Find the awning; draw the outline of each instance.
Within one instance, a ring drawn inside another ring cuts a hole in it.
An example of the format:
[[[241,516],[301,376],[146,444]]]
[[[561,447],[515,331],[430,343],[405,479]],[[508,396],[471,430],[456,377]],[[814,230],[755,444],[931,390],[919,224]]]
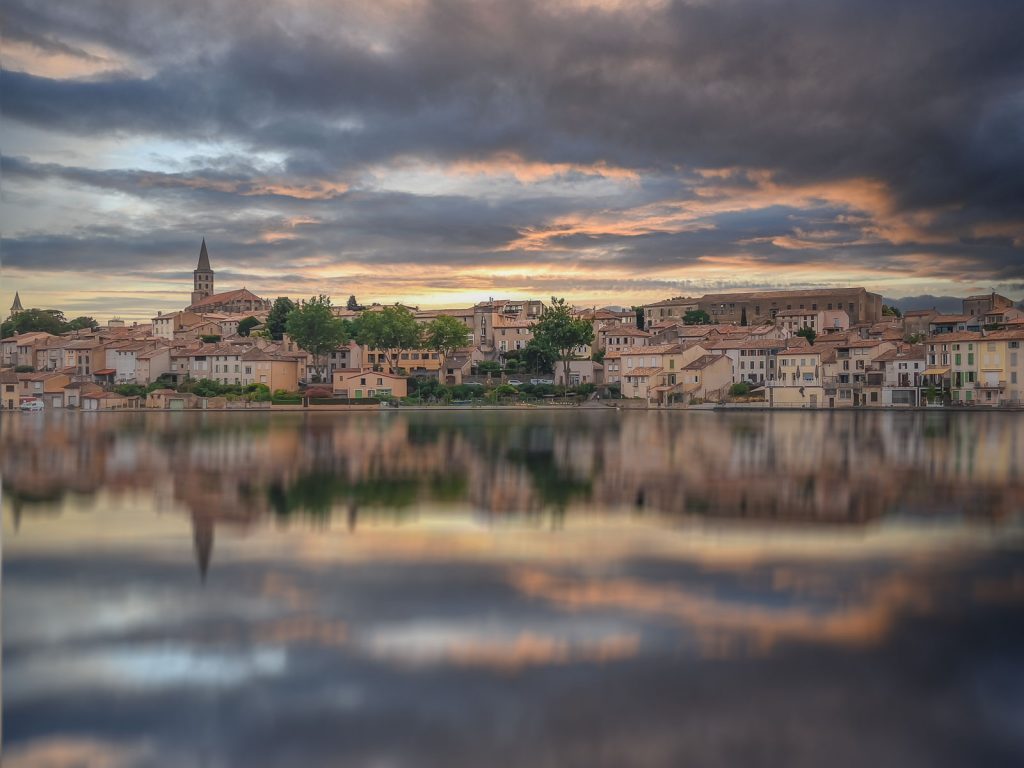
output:
[[[924,371],[922,375],[926,376],[937,375],[947,375],[950,371],[950,367],[945,367],[943,368],[929,368]]]
[[[94,370],[94,375],[104,376],[107,375],[112,375],[116,373],[116,369],[103,369],[99,370]]]

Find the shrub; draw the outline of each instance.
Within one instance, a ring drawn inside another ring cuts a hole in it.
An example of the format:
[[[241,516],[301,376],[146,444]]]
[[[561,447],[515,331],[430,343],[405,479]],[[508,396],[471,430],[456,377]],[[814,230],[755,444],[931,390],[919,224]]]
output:
[[[118,386],[114,387],[113,391],[121,395],[128,397],[134,397],[136,396],[143,397],[147,394],[146,387],[136,384],[123,384]]]
[[[741,381],[733,384],[730,388],[729,393],[732,396],[736,397],[745,396],[749,394],[751,390],[751,387],[749,383],[745,381]]]

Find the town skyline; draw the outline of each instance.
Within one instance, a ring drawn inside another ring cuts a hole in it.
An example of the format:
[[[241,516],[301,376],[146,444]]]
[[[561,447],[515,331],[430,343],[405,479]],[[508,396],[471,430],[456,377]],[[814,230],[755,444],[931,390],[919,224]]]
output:
[[[888,297],[1024,293],[1024,155],[1017,137],[1024,9],[1004,4],[908,3],[897,14],[890,4],[788,2],[777,4],[583,1],[564,4],[414,2],[277,4],[255,13],[237,0],[175,6],[143,0],[128,10],[95,1],[68,7],[14,0],[6,5],[3,62],[3,307],[17,289],[36,306],[59,306],[74,314],[134,319],[180,306],[178,288],[204,235],[225,281],[265,296],[331,294],[433,307],[471,304],[492,295],[517,298],[559,296],[586,307],[734,290],[862,286]]]
[[[77,309],[80,305],[70,302],[68,308],[31,303],[25,304],[21,296],[21,292],[16,286],[12,292],[0,290],[0,305],[10,294],[10,310],[35,309],[59,309],[69,318],[83,316],[93,317],[98,321],[122,320],[130,322],[147,321],[154,315],[173,313],[191,305],[198,298],[194,290],[191,294],[183,290],[174,291],[167,289],[167,296],[190,295],[190,299],[174,304],[174,298],[168,298],[169,306],[163,307],[164,299],[156,303],[162,307],[146,312],[145,298],[139,306],[139,313],[114,311],[108,315],[81,315]],[[734,286],[719,291],[713,290],[695,292],[691,295],[683,294],[668,296],[663,295],[653,301],[638,303],[620,295],[604,303],[597,301],[569,301],[578,308],[619,308],[628,309],[686,297],[695,299],[703,296],[721,294],[738,294],[744,291]],[[945,310],[944,304],[961,302],[963,296],[930,296],[894,297],[881,296],[882,300],[902,309],[919,309],[932,308],[941,311]],[[446,304],[414,304],[401,298],[387,297],[374,297],[359,304],[379,306],[393,304],[409,305],[427,311],[456,308],[459,302],[453,301]],[[523,296],[512,294],[496,295],[496,291],[492,291],[471,298],[461,306],[472,306],[493,301],[498,298],[516,301],[533,301],[538,298],[534,295]],[[801,287],[783,286],[751,287],[752,291],[822,290],[866,288],[862,286],[821,284]],[[198,259],[200,269],[209,270],[211,264],[205,237],[202,237]],[[287,292],[267,295],[263,298],[268,302],[282,295],[301,302],[307,297]],[[344,306],[347,299],[343,292],[339,294],[328,294],[335,306]],[[223,281],[237,275],[217,271],[221,276],[217,289],[223,289]],[[249,285],[231,285],[230,291],[250,292]],[[205,296],[213,292],[212,270],[209,282]],[[979,290],[975,293],[996,295],[995,289]],[[1024,300],[1010,297],[1012,301],[1024,306]],[[192,288],[199,288],[198,283],[193,283]],[[906,303],[905,307],[898,306],[901,301]],[[348,295],[359,299],[354,293]],[[256,299],[255,291],[251,298]],[[929,305],[930,298],[935,300]]]

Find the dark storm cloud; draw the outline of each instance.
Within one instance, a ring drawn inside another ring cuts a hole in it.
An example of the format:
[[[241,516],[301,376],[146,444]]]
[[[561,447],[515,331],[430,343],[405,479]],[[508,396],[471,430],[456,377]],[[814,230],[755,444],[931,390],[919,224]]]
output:
[[[3,162],[16,184],[33,178],[140,194],[176,195],[182,208],[233,211],[240,215],[219,225],[238,244],[255,238],[246,209],[271,204],[279,215],[307,212],[321,220],[272,253],[318,247],[342,260],[457,264],[500,261],[522,231],[565,213],[628,207],[580,195],[558,201],[525,192],[485,203],[460,195],[382,195],[336,190],[373,166],[413,158],[446,163],[491,161],[497,152],[540,163],[608,164],[658,179],[686,179],[676,199],[688,197],[686,168],[734,168],[767,171],[778,186],[829,185],[867,177],[882,182],[890,214],[928,214],[913,238],[893,245],[854,231],[845,243],[822,239],[818,248],[785,249],[768,240],[806,226],[801,213],[781,205],[756,221],[714,217],[714,230],[636,234],[570,233],[529,258],[571,262],[564,252],[607,247],[606,263],[685,266],[704,256],[735,253],[782,264],[827,261],[884,269],[923,248],[937,257],[919,268],[934,276],[963,275],[965,258],[987,277],[1009,280],[1024,277],[1021,226],[1024,220],[1024,51],[1024,6],[1020,2],[821,2],[809,1],[623,4],[615,9],[527,2],[334,4],[301,12],[286,6],[259,9],[231,0],[205,5],[146,1],[131,6],[100,1],[68,5],[11,2],[5,10],[8,38],[91,58],[101,49],[119,57],[111,72],[68,80],[7,70],[1,74],[6,119],[81,137],[140,136],[229,143],[245,152],[277,154],[282,160],[270,172],[282,184],[326,184],[318,201],[259,186],[267,171],[233,157],[222,170],[209,157],[202,168],[167,174],[63,168],[22,158]],[[24,267],[29,257],[56,260],[16,237],[8,263]],[[834,222],[850,207],[834,200],[816,213]],[[259,261],[272,251],[246,248],[246,260]],[[649,202],[654,187],[645,188],[636,202]]]

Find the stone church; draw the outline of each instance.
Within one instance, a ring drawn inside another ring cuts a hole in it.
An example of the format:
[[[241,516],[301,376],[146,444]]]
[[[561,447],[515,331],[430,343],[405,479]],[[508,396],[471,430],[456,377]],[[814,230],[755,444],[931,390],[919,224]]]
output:
[[[197,267],[193,272],[193,290],[191,296],[191,304],[186,310],[201,313],[215,313],[238,314],[270,310],[271,302],[256,295],[244,287],[236,290],[220,293],[214,293],[215,273],[211,266],[205,238],[203,237]]]

